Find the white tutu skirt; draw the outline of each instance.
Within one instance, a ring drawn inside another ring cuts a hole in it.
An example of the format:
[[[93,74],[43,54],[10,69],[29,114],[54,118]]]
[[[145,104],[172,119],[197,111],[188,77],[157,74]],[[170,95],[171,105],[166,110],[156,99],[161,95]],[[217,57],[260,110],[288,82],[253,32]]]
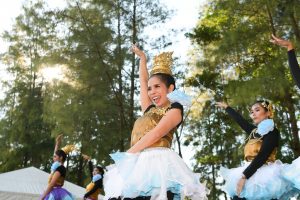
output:
[[[283,168],[281,173],[282,173],[283,178],[287,180],[293,184],[293,186],[299,190],[300,190],[300,157],[299,157],[290,164],[287,165]]]
[[[151,196],[151,200],[167,200],[167,191],[174,193],[174,199],[184,199],[184,197],[188,197],[194,200],[207,200],[208,189],[199,182],[199,175],[192,172],[178,155],[178,154],[168,148],[156,147],[158,148],[150,148],[136,154],[120,153],[111,154],[112,159],[115,161],[115,164],[108,167],[108,171],[105,173],[104,180],[105,199],[121,197],[122,198],[134,198],[140,196]]]
[[[264,165],[255,172],[250,178],[246,180],[244,187],[240,195],[240,197],[252,200],[288,199],[290,192],[293,188],[289,182],[282,178],[281,173],[282,168],[286,165],[280,163],[282,162],[278,160],[273,163],[269,163]],[[247,162],[244,166],[236,168],[228,169],[221,166],[220,172],[221,176],[225,179],[225,184],[222,189],[232,197],[237,195],[236,190],[237,184],[241,177],[244,170],[248,167],[251,162]]]

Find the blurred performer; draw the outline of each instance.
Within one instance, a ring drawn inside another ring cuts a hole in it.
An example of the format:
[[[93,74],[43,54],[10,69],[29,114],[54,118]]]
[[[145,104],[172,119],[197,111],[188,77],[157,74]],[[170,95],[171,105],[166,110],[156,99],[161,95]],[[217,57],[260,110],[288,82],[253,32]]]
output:
[[[53,159],[53,163],[51,167],[51,173],[48,181],[48,185],[46,189],[41,198],[41,200],[75,200],[70,192],[63,188],[64,182],[66,175],[66,168],[64,167],[64,163],[68,154],[75,149],[75,145],[68,145],[64,147],[61,149],[59,149],[60,143],[61,143],[62,135],[59,135],[56,139],[55,149],[54,152]]]
[[[84,196],[84,199],[89,200],[98,200],[98,196],[103,188],[103,179],[104,171],[102,167],[98,166],[97,166],[93,168],[93,165],[90,157],[84,154],[83,153],[83,157],[88,163],[90,175],[92,181],[86,186],[86,192]]]

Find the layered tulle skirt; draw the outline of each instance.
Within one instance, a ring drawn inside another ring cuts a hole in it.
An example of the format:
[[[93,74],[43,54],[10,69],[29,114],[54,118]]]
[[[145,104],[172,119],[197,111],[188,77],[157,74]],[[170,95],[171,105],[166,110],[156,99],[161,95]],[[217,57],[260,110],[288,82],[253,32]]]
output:
[[[160,147],[156,148],[150,148],[137,154],[121,153],[117,153],[110,155],[115,162],[115,164],[108,167],[108,170],[104,177],[104,181],[105,199],[121,197],[122,198],[134,198],[140,196],[151,196],[151,200],[166,200],[168,191],[174,193],[174,199],[184,199],[184,197],[188,197],[193,200],[206,200],[207,198],[208,191],[205,186],[199,182],[199,175],[192,172],[178,155],[178,154],[168,148],[163,148]]]
[[[51,191],[46,197],[45,200],[75,200],[75,199],[70,192],[69,192],[65,189],[61,187],[54,187]]]
[[[282,174],[283,178],[287,180],[293,184],[293,186],[299,190],[300,190],[300,157],[298,158],[291,163],[293,164],[287,165],[282,169]]]
[[[244,187],[239,197],[245,198],[251,200],[259,200],[282,199],[289,199],[290,193],[293,189],[290,182],[282,178],[281,173],[282,169],[287,166],[280,161],[276,161],[273,163],[269,163],[264,165],[257,170],[250,178],[246,180]],[[251,162],[246,162],[244,166],[236,168],[229,169],[222,167],[220,171],[221,176],[225,179],[225,184],[222,189],[231,197],[236,196],[236,189],[238,182],[241,178],[244,170],[248,167]]]

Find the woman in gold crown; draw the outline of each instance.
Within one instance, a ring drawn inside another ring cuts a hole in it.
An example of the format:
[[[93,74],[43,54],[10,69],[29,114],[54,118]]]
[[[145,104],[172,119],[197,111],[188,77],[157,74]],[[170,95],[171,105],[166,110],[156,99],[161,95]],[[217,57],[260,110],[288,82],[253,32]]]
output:
[[[248,122],[238,113],[224,102],[217,102],[217,106],[226,110],[227,113],[239,124],[241,128],[249,134],[244,150],[245,164],[240,167],[231,169],[221,168],[220,172],[225,181],[223,189],[234,200],[242,199],[253,200],[288,199],[289,192],[292,190],[290,183],[281,177],[281,169],[285,166],[278,160],[276,160],[277,147],[279,146],[280,134],[273,121],[273,112],[272,105],[267,101],[258,101],[251,106],[250,115],[254,123],[254,125]]]
[[[110,154],[116,164],[109,167],[104,178],[105,199],[149,199],[153,200],[182,199],[186,197],[197,200],[206,200],[207,190],[199,181],[199,176],[191,171],[180,157],[175,152],[170,149],[172,143],[173,135],[177,128],[182,123],[183,115],[183,104],[188,103],[188,98],[175,90],[175,81],[172,75],[170,68],[172,64],[172,53],[168,52],[160,54],[154,58],[154,64],[149,77],[146,65],[146,58],[145,53],[133,45],[132,50],[140,59],[139,77],[140,81],[140,101],[143,115],[137,119],[134,125],[131,136],[131,148],[125,153],[120,153]]]
[[[48,181],[48,185],[46,189],[41,198],[41,200],[74,200],[72,194],[62,187],[64,185],[64,181],[66,174],[66,169],[63,165],[66,159],[68,153],[75,149],[73,145],[68,145],[62,149],[58,149],[61,142],[62,136],[63,135],[59,135],[56,139],[55,149],[54,152],[53,159],[53,163],[51,167],[51,173]]]

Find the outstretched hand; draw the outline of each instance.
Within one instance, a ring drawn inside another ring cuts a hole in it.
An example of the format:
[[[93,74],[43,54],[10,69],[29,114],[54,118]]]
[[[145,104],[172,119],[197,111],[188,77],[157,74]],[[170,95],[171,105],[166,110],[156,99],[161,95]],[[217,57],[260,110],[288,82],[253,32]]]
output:
[[[91,160],[91,157],[85,154],[82,154],[82,156],[84,159],[85,160]]]
[[[215,105],[220,108],[225,109],[229,106],[227,103],[223,102],[216,102],[216,104]]]
[[[56,138],[56,144],[60,144],[62,140],[63,134],[59,134]]]
[[[292,50],[293,49],[293,45],[292,42],[291,42],[287,40],[281,39],[283,38],[276,37],[276,36],[272,34],[272,39],[269,41],[272,42],[272,43],[277,45],[279,46],[287,48],[288,50]]]
[[[145,53],[140,49],[138,48],[136,44],[133,44],[131,47],[131,51],[137,55],[138,57],[143,58],[141,57],[146,57]]]

